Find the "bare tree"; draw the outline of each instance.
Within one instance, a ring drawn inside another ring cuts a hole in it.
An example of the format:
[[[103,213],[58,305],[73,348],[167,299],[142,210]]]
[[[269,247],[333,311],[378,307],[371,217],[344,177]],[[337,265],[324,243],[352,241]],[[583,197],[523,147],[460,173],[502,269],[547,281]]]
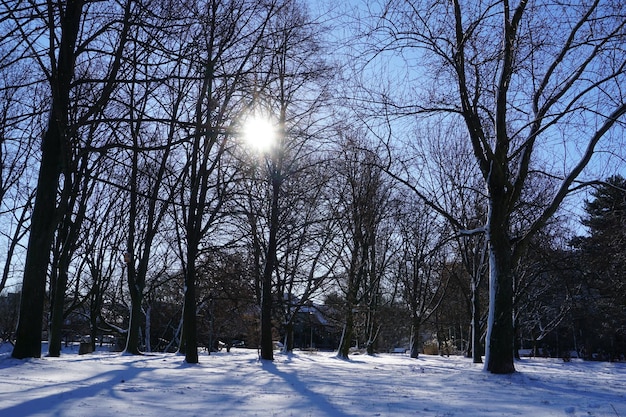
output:
[[[44,78],[50,87],[50,117],[42,141],[40,166],[25,265],[22,296],[16,342],[13,356],[17,358],[37,357],[41,355],[41,335],[47,271],[53,235],[65,207],[57,207],[57,189],[61,176],[66,183],[71,183],[70,164],[72,149],[76,147],[78,128],[99,111],[110,96],[119,69],[130,21],[130,0],[121,9],[121,25],[109,34],[115,33],[113,47],[104,53],[112,57],[105,77],[101,79],[99,94],[91,104],[85,106],[76,120],[70,121],[70,107],[78,102],[72,95],[77,84],[74,79],[76,67],[81,64],[80,58],[93,59],[87,52],[97,43],[103,31],[90,25],[92,21],[82,20],[86,12],[98,14],[98,7],[86,8],[82,0],[57,4],[49,2],[44,5],[32,4],[26,7],[20,7],[16,4],[8,5],[7,17],[14,26],[13,32],[18,45],[25,51],[34,68],[38,68],[42,75],[38,81]],[[41,37],[49,40],[49,45],[42,50],[39,46]],[[100,44],[92,50],[98,50]]]
[[[301,167],[297,171],[290,174],[281,204],[284,208],[280,220],[279,244],[280,248],[277,258],[275,299],[281,312],[281,321],[283,325],[284,339],[283,351],[288,352],[292,351],[294,346],[293,332],[294,324],[306,306],[310,306],[314,296],[327,287],[339,258],[339,251],[335,237],[337,219],[333,216],[332,201],[332,193],[329,189],[329,174],[328,163],[308,161],[305,155],[295,159]],[[315,313],[309,309],[308,314]]]
[[[124,190],[117,188],[96,180],[96,188],[92,194],[86,214],[85,225],[81,232],[80,238],[81,244],[79,250],[87,265],[86,277],[80,287],[85,294],[83,304],[86,304],[89,316],[91,349],[95,352],[97,337],[103,332],[115,334],[119,336],[126,335],[127,329],[115,322],[109,323],[103,314],[103,309],[107,308],[104,303],[109,303],[109,308],[114,309],[114,303],[106,298],[107,293],[113,292],[113,285],[118,281],[118,271],[125,271],[122,255],[125,244],[125,228],[120,226],[124,224],[125,208],[118,203],[124,196]]]
[[[252,99],[250,91],[246,91],[246,84],[258,66],[259,46],[264,40],[268,23],[280,7],[280,2],[257,3],[245,0],[196,2],[184,3],[185,18],[191,23],[185,35],[189,41],[183,56],[189,94],[193,101],[193,111],[184,115],[190,140],[184,147],[184,181],[180,196],[181,205],[178,216],[183,227],[184,244],[179,247],[185,282],[185,294],[183,314],[183,329],[180,352],[185,354],[186,363],[197,363],[197,298],[196,289],[198,277],[197,264],[203,249],[219,246],[218,229],[218,220],[224,216],[223,206],[230,197],[234,182],[233,177],[238,174],[227,162],[227,152],[232,146],[233,125],[237,125],[237,118],[247,107]]]
[[[379,265],[376,251],[380,241],[379,232],[389,199],[391,190],[388,182],[386,182],[377,156],[358,143],[360,138],[348,136],[341,154],[339,166],[335,172],[340,179],[337,189],[340,214],[342,218],[341,235],[346,247],[344,273],[345,277],[339,280],[339,285],[345,295],[344,328],[338,354],[342,358],[348,358],[354,335],[355,313],[369,311],[369,301],[377,294]]]
[[[94,168],[87,152],[83,152],[80,158],[73,155],[70,162],[71,167],[68,171],[72,177],[72,181],[65,182],[60,199],[61,203],[65,208],[57,229],[52,251],[52,265],[50,277],[50,317],[48,329],[49,342],[48,355],[54,357],[59,357],[61,353],[62,328],[64,319],[71,310],[80,304],[79,292],[75,291],[74,303],[67,309],[65,298],[72,260],[79,244],[78,237],[85,221],[89,198],[93,191],[95,184],[92,173]],[[79,280],[82,265],[76,265],[76,279]],[[93,163],[96,167],[99,162],[97,158]],[[79,287],[79,282],[75,284]]]
[[[402,243],[396,276],[400,284],[402,297],[410,312],[411,324],[411,335],[410,354],[411,358],[418,358],[419,353],[422,349],[421,330],[422,326],[438,309],[443,299],[447,285],[447,280],[444,276],[443,267],[446,257],[446,245],[450,240],[445,226],[440,218],[420,201],[410,200],[403,205],[404,208],[398,216],[397,221],[400,225],[399,237]]]
[[[447,213],[451,213],[467,230],[480,230],[485,221],[488,205],[484,194],[477,163],[473,156],[471,146],[465,141],[461,139],[463,134],[459,126],[453,125],[442,129],[434,135],[440,139],[429,144],[429,156],[434,162],[429,169],[430,176],[437,178],[435,185],[440,191],[442,205]],[[484,233],[457,233],[454,239],[460,263],[469,280],[469,290],[468,294],[471,313],[471,340],[469,346],[474,363],[482,363],[483,344],[485,325],[484,309],[481,304],[481,288],[484,288],[488,270],[488,246]],[[431,190],[430,195],[435,195]]]
[[[298,310],[322,284],[321,274],[316,271],[302,272],[313,264],[319,267],[323,255],[318,253],[313,260],[300,258],[301,264],[293,265],[294,257],[303,255],[305,241],[296,239],[297,229],[303,236],[311,236],[312,240],[307,243],[327,245],[327,241],[313,238],[312,234],[324,214],[316,217],[311,207],[298,214],[297,210],[310,195],[318,196],[320,201],[308,201],[314,207],[321,203],[325,176],[316,179],[312,178],[313,172],[319,172],[316,165],[324,163],[324,157],[316,155],[319,139],[319,113],[327,97],[328,84],[327,65],[320,52],[319,25],[311,20],[305,5],[297,1],[288,1],[283,3],[269,24],[266,37],[260,45],[263,60],[253,79],[254,97],[250,112],[258,117],[265,117],[275,125],[274,142],[269,150],[258,158],[261,169],[253,170],[255,187],[248,191],[248,218],[259,281],[258,285],[261,308],[261,358],[273,360],[273,320],[277,307],[283,307],[284,323],[288,328]],[[264,210],[259,198],[268,196],[270,202]],[[309,195],[305,196],[305,183],[312,187]],[[261,195],[254,195],[249,191],[260,191]]]
[[[513,290],[514,266],[533,236],[559,208],[570,192],[589,176],[592,158],[601,149],[612,155],[616,148],[616,127],[622,124],[626,108],[626,98],[621,87],[626,76],[626,58],[619,52],[624,48],[626,20],[621,2],[590,1],[566,3],[512,1],[475,2],[467,4],[455,0],[451,2],[414,1],[408,2],[387,2],[380,13],[376,13],[376,27],[371,31],[375,52],[382,54],[400,51],[406,56],[412,53],[430,72],[409,64],[409,71],[419,71],[418,84],[409,84],[408,89],[396,88],[372,97],[396,115],[448,115],[449,119],[460,118],[466,127],[466,135],[480,170],[488,201],[488,215],[483,229],[489,242],[490,277],[490,297],[485,369],[493,373],[514,373]],[[555,178],[560,181],[546,204],[536,208],[533,218],[523,230],[517,230],[511,223],[512,216],[526,197],[527,184],[535,176]],[[442,213],[463,230],[454,215],[442,209]],[[434,208],[440,203],[431,199]]]
[[[151,271],[160,270],[162,266],[151,263],[156,251],[167,250],[164,246],[158,244],[163,237],[159,233],[183,174],[173,169],[174,144],[178,139],[178,124],[177,119],[179,106],[185,95],[180,90],[172,98],[172,109],[159,109],[165,113],[163,126],[164,134],[160,136],[158,128],[151,134],[150,123],[151,109],[149,105],[152,99],[149,80],[146,84],[131,84],[128,93],[128,131],[132,140],[132,144],[129,149],[129,174],[125,185],[129,196],[126,248],[124,259],[126,266],[128,288],[131,299],[131,309],[127,341],[125,351],[132,354],[140,354],[140,330],[143,316],[142,305],[144,290]]]

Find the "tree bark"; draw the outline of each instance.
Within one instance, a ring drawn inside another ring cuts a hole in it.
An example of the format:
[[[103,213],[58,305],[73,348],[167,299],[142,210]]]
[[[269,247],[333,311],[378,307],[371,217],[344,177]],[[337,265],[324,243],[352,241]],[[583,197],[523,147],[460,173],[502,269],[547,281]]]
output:
[[[344,328],[340,344],[337,355],[340,358],[344,359],[348,359],[354,331],[354,313],[352,310],[352,306],[348,302],[347,309],[345,316],[345,321]]]
[[[195,252],[198,244],[188,244],[187,251],[187,261],[185,279],[185,286],[183,312],[183,333],[184,343],[180,346],[184,346],[185,360],[187,363],[194,364],[198,363],[197,334],[197,326],[196,313],[197,309],[196,296],[196,269],[195,264],[197,256]],[[209,349],[213,348],[209,345]]]
[[[143,299],[143,292],[145,284],[137,272],[135,268],[131,263],[134,263],[134,259],[132,255],[130,255],[130,261],[127,267],[127,276],[129,287],[129,291],[131,298],[131,308],[127,341],[125,351],[127,353],[135,355],[141,355],[142,353],[139,348],[140,340],[140,330],[142,314],[141,304]]]
[[[412,321],[412,337],[410,349],[410,358],[417,359],[421,350],[420,330],[421,322],[420,318],[416,316],[413,316]]]
[[[57,219],[54,214],[56,207],[57,184],[60,176],[61,148],[61,138],[62,134],[56,120],[51,120],[42,145],[42,156],[28,244],[22,289],[19,319],[16,334],[16,343],[11,356],[20,359],[34,357],[41,357],[41,341],[43,326],[43,313],[46,290],[46,279],[52,241]]]
[[[354,335],[354,321],[355,309],[357,306],[357,298],[359,286],[361,281],[360,276],[363,270],[363,264],[366,258],[367,249],[362,248],[359,238],[355,236],[350,269],[348,273],[348,287],[346,296],[345,319],[344,328],[337,356],[344,359],[348,359],[351,346]],[[360,251],[364,252],[360,261]]]
[[[145,283],[145,275],[142,274],[141,266],[138,273],[134,254],[135,250],[135,241],[138,200],[138,149],[137,135],[133,135],[133,143],[135,148],[132,155],[131,187],[130,191],[129,218],[127,236],[127,249],[124,255],[124,262],[126,263],[128,288],[131,299],[131,307],[125,352],[134,355],[140,355],[139,344],[139,333],[141,313],[141,305]],[[145,252],[150,252],[148,248]],[[148,256],[144,253],[144,257]]]
[[[68,0],[61,21],[62,32],[57,65],[50,80],[53,94],[50,120],[42,144],[42,151],[37,188],[31,221],[31,229],[28,243],[22,288],[19,320],[16,333],[16,343],[11,356],[19,359],[41,356],[41,345],[43,312],[45,296],[46,278],[53,236],[59,220],[55,213],[56,207],[57,188],[64,163],[68,163],[67,158],[69,146],[68,119],[71,84],[74,72],[75,48],[82,14],[83,0]]]
[[[63,319],[64,315],[65,293],[68,279],[67,268],[66,266],[60,266],[56,279],[54,283],[54,287],[51,292],[52,294],[51,307],[52,305],[51,317],[48,332],[49,330],[49,341],[48,356],[53,357],[58,357],[61,355],[62,333]],[[61,262],[65,263],[63,258]]]
[[[285,326],[284,352],[287,353],[293,352],[294,346],[294,327],[293,320],[290,320]]]
[[[279,215],[279,198],[282,179],[280,170],[278,170],[274,160],[271,174],[272,190],[272,197],[270,219],[270,226],[268,246],[262,280],[261,319],[261,358],[267,360],[273,360],[272,321],[272,276],[276,260],[277,244],[277,238]]]
[[[89,194],[87,165],[88,161],[86,152],[82,159],[82,168],[72,161],[67,161],[64,174],[66,179],[59,205],[58,215],[61,219],[57,232],[58,247],[53,266],[53,276],[56,275],[56,280],[51,279],[51,317],[49,327],[49,339],[48,356],[57,357],[61,356],[62,330],[64,318],[66,314],[65,305],[65,299],[71,259],[75,251],[78,235],[85,217],[87,200]],[[74,210],[78,202],[78,211]],[[67,178],[74,178],[71,183]],[[80,177],[82,177],[82,187]]]
[[[489,217],[489,224],[488,237],[489,241],[490,289],[490,297],[488,331],[486,343],[485,368],[489,372],[497,374],[515,373],[514,358],[513,297],[512,245],[507,232],[508,228],[508,213],[502,204],[498,204],[497,193],[492,190],[492,205]]]

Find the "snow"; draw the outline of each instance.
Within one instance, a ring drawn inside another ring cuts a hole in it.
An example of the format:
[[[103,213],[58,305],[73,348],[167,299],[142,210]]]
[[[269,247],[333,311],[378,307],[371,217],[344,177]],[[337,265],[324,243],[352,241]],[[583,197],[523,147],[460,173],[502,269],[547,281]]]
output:
[[[296,352],[290,355],[276,354],[274,362],[259,361],[257,350],[240,349],[210,354],[202,353],[198,365],[185,364],[183,356],[172,354],[147,354],[140,357],[107,352],[78,355],[76,347],[57,358],[17,360],[10,357],[10,345],[0,346],[0,416],[58,416],[62,417],[137,416],[334,416],[592,416],[626,416],[626,363],[586,362],[576,359],[566,363],[559,359],[525,358],[516,363],[517,373],[510,375],[493,375],[483,371],[483,366],[461,356],[442,357],[421,355],[417,360],[403,354],[353,355],[349,361],[338,359],[333,352]]]

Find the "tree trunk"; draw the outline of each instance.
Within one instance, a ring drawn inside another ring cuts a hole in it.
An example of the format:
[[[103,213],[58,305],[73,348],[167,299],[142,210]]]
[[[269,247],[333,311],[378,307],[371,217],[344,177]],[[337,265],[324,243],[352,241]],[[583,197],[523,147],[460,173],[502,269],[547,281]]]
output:
[[[371,311],[373,312],[368,313],[368,321],[370,321],[368,324],[369,332],[368,339],[366,343],[366,351],[368,355],[374,355],[375,351],[375,347],[380,329],[380,324],[375,330],[374,328],[376,324],[374,320],[375,311]]]
[[[143,353],[139,350],[140,340],[140,332],[142,312],[141,304],[143,299],[143,293],[145,285],[145,275],[140,272],[138,273],[135,267],[135,258],[132,254],[135,229],[134,228],[134,217],[136,214],[136,195],[131,195],[131,220],[129,227],[128,251],[125,255],[125,261],[127,261],[127,280],[131,301],[131,310],[125,352],[134,355],[140,355]]]
[[[345,319],[345,323],[344,328],[337,355],[339,358],[348,359],[349,357],[349,353],[352,342],[354,329],[354,313],[352,310],[352,306],[348,303],[348,308],[346,312]]]
[[[16,343],[11,356],[19,359],[41,356],[41,344],[43,311],[46,292],[46,279],[52,241],[57,219],[55,215],[56,204],[57,186],[60,177],[61,149],[62,134],[55,120],[51,120],[42,145],[42,157],[32,218],[22,288],[19,320],[16,333]]]
[[[127,353],[135,355],[141,355],[142,353],[139,348],[140,338],[140,330],[142,313],[141,304],[143,296],[143,286],[139,285],[134,282],[136,278],[132,278],[133,283],[129,287],[131,298],[131,310],[127,340],[125,351]],[[133,268],[129,264],[128,274],[136,275]],[[129,284],[131,280],[129,277]]]
[[[65,294],[68,279],[66,267],[62,266],[59,268],[59,272],[54,283],[54,288],[52,289],[51,316],[49,327],[49,341],[48,356],[53,357],[58,357],[61,355],[62,335],[63,318],[64,314]],[[61,260],[60,263],[65,261]]]
[[[97,320],[99,313],[99,311],[94,311],[94,309],[90,307],[90,339],[93,353],[94,352],[95,352],[97,347],[96,344],[96,339],[98,331],[98,325]]]
[[[131,300],[131,308],[125,352],[134,355],[140,355],[139,344],[139,334],[141,311],[141,304],[143,297],[143,292],[145,285],[145,277],[142,273],[143,265],[143,258],[138,268],[135,258],[135,240],[138,211],[138,181],[139,165],[138,158],[138,141],[137,136],[133,131],[132,136],[133,142],[132,163],[129,196],[129,217],[126,244],[126,252],[123,257],[127,268],[127,282]],[[150,242],[146,240],[145,244],[148,252]],[[148,221],[148,227],[150,227],[150,221]]]
[[[67,130],[70,90],[70,84],[74,73],[75,45],[78,34],[82,12],[83,0],[68,0],[61,21],[62,31],[57,68],[53,69],[52,88],[53,92],[51,114],[47,130],[42,142],[38,182],[32,216],[23,278],[19,320],[16,332],[16,343],[11,356],[19,359],[41,356],[41,345],[43,312],[45,297],[46,277],[54,231],[59,221],[55,214],[57,189],[65,157],[69,139]]]
[[[273,360],[272,320],[272,276],[275,265],[277,247],[277,243],[279,198],[282,179],[281,174],[273,162],[271,175],[272,189],[272,200],[270,218],[270,227],[268,245],[262,281],[261,320],[261,358],[267,360]]]
[[[520,343],[520,338],[518,332],[519,326],[516,319],[515,318],[513,322],[514,346],[514,359],[519,361],[520,357],[519,351],[521,348],[519,341]]]
[[[69,154],[64,166],[64,174],[65,178],[61,195],[58,204],[57,215],[60,222],[57,231],[57,246],[54,251],[52,270],[57,279],[50,279],[50,291],[52,295],[51,306],[51,316],[49,324],[49,341],[48,356],[57,357],[61,356],[62,331],[64,318],[67,313],[65,309],[65,298],[72,256],[75,252],[77,239],[84,220],[87,205],[86,200],[89,193],[87,169],[88,160],[86,152],[80,161],[71,160]],[[84,180],[81,187],[81,176]]]
[[[294,327],[293,320],[291,320],[285,324],[285,332],[284,345],[283,349],[284,353],[289,353],[293,352],[294,346]]]
[[[513,352],[514,348],[513,311],[512,305],[513,295],[513,279],[511,259],[511,247],[506,232],[500,228],[493,228],[489,231],[490,249],[490,300],[488,330],[486,345],[486,371],[497,374],[515,373]]]
[[[345,325],[340,344],[337,356],[344,359],[348,359],[350,350],[354,336],[354,317],[358,302],[358,292],[365,274],[365,268],[368,263],[368,258],[369,250],[358,224],[355,229],[354,244],[352,251],[350,267],[348,274],[348,286],[346,296],[346,306]]]
[[[348,282],[348,291],[346,295],[345,323],[337,355],[339,358],[348,359],[354,333],[354,317],[357,300],[357,293],[356,282],[357,278],[354,276],[354,272],[349,272]],[[356,252],[352,254],[353,258],[352,265],[356,264],[355,260],[357,257]]]
[[[472,286],[471,303],[472,307],[471,328],[471,351],[473,363],[483,363],[482,358],[481,330],[480,319],[481,316],[480,311],[480,304],[478,282],[478,277],[474,276],[472,278]]]
[[[410,357],[416,359],[418,358],[421,350],[421,344],[420,331],[421,321],[419,317],[414,316],[412,320],[412,337],[410,349]]]
[[[145,352],[151,352],[151,312],[152,308],[151,304],[149,304],[145,312],[145,331],[144,340]]]
[[[272,322],[271,318],[272,310],[272,303],[271,299],[272,295],[271,286],[271,271],[268,275],[267,271],[263,277],[262,289],[261,312],[261,359],[268,360],[273,360]]]
[[[197,309],[196,300],[196,284],[195,286],[196,277],[195,258],[194,245],[188,246],[188,260],[187,269],[185,277],[185,287],[183,311],[183,333],[184,343],[181,342],[181,346],[184,346],[185,360],[187,363],[194,364],[198,363],[197,334],[197,328],[196,313]]]
[[[63,195],[59,203],[62,208],[58,210],[58,215],[64,218],[57,232],[57,237],[60,241],[59,252],[52,267],[56,273],[56,279],[51,279],[51,292],[52,296],[51,305],[51,317],[49,323],[49,341],[48,356],[57,357],[61,356],[62,330],[65,313],[65,295],[67,287],[68,277],[68,273],[71,261],[71,254],[74,253],[75,244],[80,226],[84,217],[84,205],[76,215],[76,219],[73,223],[70,218],[72,215],[71,210],[76,200],[69,195],[74,197],[79,194],[78,190],[72,192],[68,180],[65,180]],[[67,173],[66,177],[70,177],[71,173]]]

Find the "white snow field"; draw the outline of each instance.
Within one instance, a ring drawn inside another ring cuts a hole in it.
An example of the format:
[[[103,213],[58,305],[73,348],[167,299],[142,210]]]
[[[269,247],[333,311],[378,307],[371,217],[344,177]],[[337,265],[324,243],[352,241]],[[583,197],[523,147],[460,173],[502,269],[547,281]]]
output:
[[[68,350],[59,358],[14,360],[6,343],[0,350],[0,417],[45,416],[78,417],[120,416],[186,417],[191,416],[330,416],[335,417],[358,416],[617,416],[626,417],[626,363],[585,362],[575,359],[568,363],[556,359],[526,358],[516,363],[517,373],[510,375],[494,375],[484,372],[482,366],[460,356],[445,357],[421,355],[417,360],[402,354],[355,355],[348,361],[338,359],[332,352],[299,352],[289,355],[276,353],[274,362],[259,361],[257,350],[234,349],[229,353],[202,354],[198,365],[185,364],[184,357],[173,354],[147,354],[139,357],[106,352],[81,355]]]

